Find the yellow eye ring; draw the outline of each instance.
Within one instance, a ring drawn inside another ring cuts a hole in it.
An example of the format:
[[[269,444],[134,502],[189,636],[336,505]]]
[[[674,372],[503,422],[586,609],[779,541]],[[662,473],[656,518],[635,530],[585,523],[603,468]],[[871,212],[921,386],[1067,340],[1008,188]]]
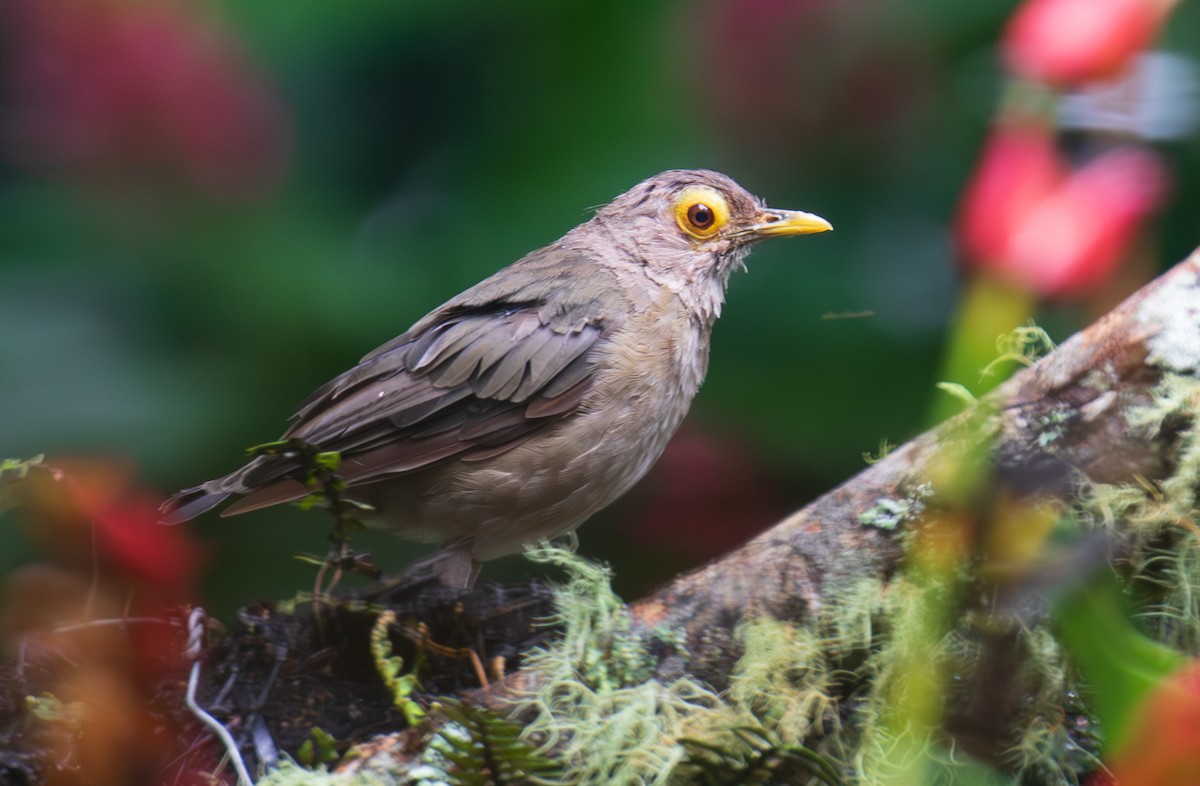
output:
[[[716,190],[706,186],[690,186],[679,193],[674,204],[675,219],[680,229],[693,238],[702,240],[714,237],[727,222],[729,217],[728,203],[722,194]]]

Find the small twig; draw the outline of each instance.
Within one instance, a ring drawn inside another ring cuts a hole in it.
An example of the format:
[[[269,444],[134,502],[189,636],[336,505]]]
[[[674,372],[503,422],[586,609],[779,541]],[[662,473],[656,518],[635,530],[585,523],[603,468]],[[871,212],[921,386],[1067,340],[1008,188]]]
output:
[[[240,674],[240,670],[237,663],[233,663],[230,668],[230,674],[225,683],[217,694],[210,703],[210,706],[218,707],[222,707],[230,692],[234,686]]]
[[[319,447],[297,438],[263,444],[250,449],[250,455],[279,455],[298,463],[305,473],[305,484],[312,491],[301,503],[301,507],[324,506],[335,520],[330,536],[335,548],[326,556],[315,577],[312,593],[314,624],[323,640],[326,632],[322,611],[328,597],[341,581],[349,555],[349,531],[363,526],[355,517],[355,513],[368,507],[362,504],[349,500],[342,496],[347,484],[338,474],[342,455],[335,451],[322,451]],[[332,577],[328,577],[332,565]]]
[[[258,713],[265,704],[269,693],[273,690],[283,666],[288,656],[288,647],[286,642],[278,642],[275,648],[275,660],[260,692],[255,701],[254,710]]]
[[[265,720],[261,714],[255,714],[249,719],[248,724],[256,755],[260,764],[267,768],[277,766],[279,758],[279,753]]]
[[[196,697],[201,665],[200,652],[204,629],[205,611],[200,607],[196,607],[190,612],[188,620],[188,643],[186,651],[187,657],[193,661],[186,696],[186,703],[189,709],[198,720],[220,739],[237,773],[239,786],[254,786],[254,782],[247,770],[237,744],[225,726],[199,706]]]
[[[419,647],[428,649],[443,656],[455,658],[465,658],[469,660],[482,688],[487,688],[490,683],[482,661],[478,654],[470,647],[455,648],[440,644],[430,638],[428,625],[420,621],[414,630],[407,628],[403,629],[403,635],[418,643]]]
[[[130,624],[161,624],[170,626],[176,624],[171,620],[158,617],[118,617],[93,620],[88,620],[83,622],[71,623],[55,626],[50,631],[57,634],[72,632],[83,629],[108,626],[124,626]]]

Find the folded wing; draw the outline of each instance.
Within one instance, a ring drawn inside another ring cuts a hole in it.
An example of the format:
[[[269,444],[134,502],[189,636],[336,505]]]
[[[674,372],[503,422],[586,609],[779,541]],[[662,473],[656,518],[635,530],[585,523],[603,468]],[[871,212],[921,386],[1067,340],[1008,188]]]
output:
[[[562,289],[569,281],[547,289],[544,275],[538,292],[521,292],[505,300],[488,299],[490,279],[429,315],[407,332],[370,353],[360,363],[314,392],[295,412],[294,423],[281,439],[298,439],[322,451],[338,451],[342,456],[338,475],[351,486],[412,473],[447,460],[477,461],[499,455],[577,409],[589,388],[596,351],[618,325],[618,311],[602,300],[575,297]],[[229,515],[306,496],[302,461],[287,455],[261,456],[231,475],[182,492],[168,504],[167,522],[194,517],[236,494],[246,495],[224,512]]]

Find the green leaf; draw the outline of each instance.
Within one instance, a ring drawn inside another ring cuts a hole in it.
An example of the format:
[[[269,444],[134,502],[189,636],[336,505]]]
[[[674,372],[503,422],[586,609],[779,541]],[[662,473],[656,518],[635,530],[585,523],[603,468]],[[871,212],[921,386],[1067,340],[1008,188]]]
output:
[[[1120,748],[1141,703],[1154,688],[1186,662],[1185,656],[1173,649],[1151,639],[1136,628],[1125,608],[1120,588],[1113,576],[1106,576],[1101,580],[1092,581],[1054,605],[1053,614],[1065,643],[1091,687],[1093,696],[1092,706],[1108,737],[1108,750]]]

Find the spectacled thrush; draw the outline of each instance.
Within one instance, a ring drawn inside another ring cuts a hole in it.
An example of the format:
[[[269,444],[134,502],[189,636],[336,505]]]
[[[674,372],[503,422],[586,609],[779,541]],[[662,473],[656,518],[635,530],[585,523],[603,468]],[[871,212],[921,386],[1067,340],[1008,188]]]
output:
[[[471,586],[480,562],[514,552],[527,542],[568,532],[629,489],[657,460],[688,410],[707,370],[711,329],[721,310],[728,278],[759,239],[829,231],[831,224],[813,214],[769,208],[722,173],[674,169],[647,179],[596,211],[591,219],[446,302],[301,403],[282,439],[341,454],[337,473],[361,523],[445,546],[426,566],[447,586]],[[174,523],[198,516],[232,497],[241,497],[222,513],[230,515],[303,498],[314,490],[305,480],[310,471],[297,453],[284,450],[257,456],[231,474],[180,492],[165,505],[164,521]]]

